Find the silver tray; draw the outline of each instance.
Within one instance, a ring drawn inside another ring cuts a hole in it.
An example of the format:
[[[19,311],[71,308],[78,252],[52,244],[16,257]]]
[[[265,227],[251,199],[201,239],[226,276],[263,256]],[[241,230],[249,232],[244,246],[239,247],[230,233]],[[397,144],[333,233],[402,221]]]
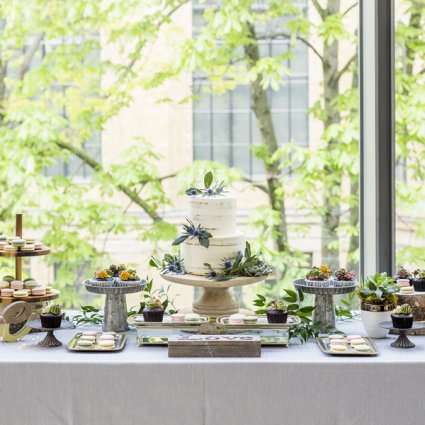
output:
[[[201,315],[199,321],[172,322],[171,321],[171,315],[164,315],[163,322],[145,322],[143,316],[144,315],[133,315],[128,318],[128,323],[136,327],[148,327],[152,328],[159,327],[157,328],[169,327],[173,327],[177,328],[189,326],[198,326],[201,324],[209,322],[210,320],[209,316]]]
[[[261,315],[257,316],[258,319],[256,323],[249,323],[237,324],[237,325],[229,323],[229,315],[221,316],[216,319],[217,323],[224,325],[230,329],[236,328],[241,329],[289,329],[290,327],[301,323],[301,319],[299,317],[290,315],[288,317],[287,323],[276,323],[272,324],[268,323],[267,317],[265,315]]]
[[[366,343],[372,350],[368,352],[364,352],[356,351],[347,343],[347,352],[334,352],[330,351],[330,339],[327,337],[320,336],[316,339],[321,350],[325,353],[330,355],[343,356],[362,356],[360,357],[369,356],[376,356],[379,354],[379,350],[376,345],[374,341],[369,337],[361,337],[365,339]]]
[[[126,342],[127,336],[126,334],[115,334],[115,346],[112,348],[104,348],[97,345],[97,341],[92,347],[81,347],[77,345],[77,341],[82,334],[82,332],[76,333],[67,345],[68,350],[72,351],[81,352],[116,352],[121,351],[124,347]],[[98,340],[98,336],[102,335],[102,332],[99,332],[96,336],[96,341]]]

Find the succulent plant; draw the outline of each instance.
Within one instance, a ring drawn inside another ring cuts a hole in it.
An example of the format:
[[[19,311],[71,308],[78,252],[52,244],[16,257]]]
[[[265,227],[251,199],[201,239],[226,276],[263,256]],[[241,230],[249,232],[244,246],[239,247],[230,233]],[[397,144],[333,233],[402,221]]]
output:
[[[159,298],[151,297],[145,301],[145,306],[146,308],[151,310],[155,309],[159,309],[163,310],[163,306]]]
[[[379,273],[368,277],[367,277],[364,283],[358,288],[357,293],[362,302],[377,305],[389,305],[397,303],[397,297],[396,292],[398,292],[399,288],[395,283],[394,279],[385,273]]]
[[[409,279],[407,278],[411,277],[411,273],[405,268],[402,265],[397,272],[396,275],[401,279]]]
[[[344,268],[337,269],[334,273],[335,278],[339,281],[351,281],[355,280],[355,275],[354,271],[349,271]]]
[[[98,279],[106,279],[110,277],[111,276],[111,272],[109,270],[103,269],[99,269],[99,270],[95,272],[95,278]]]
[[[425,269],[416,269],[413,273],[414,277],[417,278],[421,278],[421,279],[425,278]]]
[[[277,300],[273,300],[269,302],[267,306],[267,310],[286,311],[288,305],[285,301],[278,299]]]
[[[266,276],[272,273],[273,272],[273,268],[267,262],[263,261],[259,262],[261,263],[251,266],[250,266],[244,269],[244,275],[246,276],[253,277],[262,276]]]
[[[47,306],[43,311],[43,313],[50,314],[48,313],[55,315],[60,315],[62,312],[61,306],[58,304],[52,304],[54,305]]]
[[[408,304],[404,304],[400,306],[398,306],[396,307],[393,313],[393,314],[410,315],[412,314],[412,310],[410,305]]]
[[[314,266],[306,275],[306,279],[311,280],[322,281],[328,279],[332,273],[332,272],[329,267],[325,265],[321,265],[320,267]]]

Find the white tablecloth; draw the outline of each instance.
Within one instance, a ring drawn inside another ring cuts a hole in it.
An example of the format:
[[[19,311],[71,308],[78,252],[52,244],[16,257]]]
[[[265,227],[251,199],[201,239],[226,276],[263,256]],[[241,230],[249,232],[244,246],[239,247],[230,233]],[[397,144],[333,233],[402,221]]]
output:
[[[135,332],[131,330],[125,349],[119,353],[69,353],[65,347],[46,349],[35,345],[45,334],[29,335],[19,343],[0,343],[0,425],[244,425],[273,424],[298,425],[421,425],[425,423],[425,404],[422,399],[425,385],[425,337],[411,337],[417,348],[407,350],[389,347],[394,336],[376,341],[382,353],[377,357],[335,357],[324,355],[314,341],[304,345],[292,345],[288,348],[263,348],[261,358],[247,359],[168,359],[166,347],[136,347]],[[360,322],[339,325],[341,330],[351,333],[364,333]],[[64,342],[69,341],[75,330],[56,332],[57,337]]]

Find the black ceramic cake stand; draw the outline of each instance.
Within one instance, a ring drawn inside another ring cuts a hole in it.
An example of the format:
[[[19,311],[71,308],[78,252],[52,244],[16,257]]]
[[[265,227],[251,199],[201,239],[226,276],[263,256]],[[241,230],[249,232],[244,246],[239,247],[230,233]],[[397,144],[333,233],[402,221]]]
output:
[[[62,320],[60,328],[44,328],[41,324],[41,320],[32,320],[27,323],[28,326],[36,330],[43,332],[47,332],[46,336],[43,340],[38,343],[41,347],[49,348],[61,346],[62,342],[57,339],[54,334],[54,330],[55,331],[70,329],[72,329],[76,327],[70,322],[66,320]]]
[[[399,336],[395,341],[391,343],[391,346],[397,348],[403,348],[405,349],[410,348],[414,348],[415,344],[409,340],[406,333],[412,329],[421,329],[425,328],[425,323],[420,323],[414,322],[411,328],[404,329],[400,328],[395,328],[392,323],[392,321],[385,321],[378,323],[382,328],[392,330],[398,332]]]

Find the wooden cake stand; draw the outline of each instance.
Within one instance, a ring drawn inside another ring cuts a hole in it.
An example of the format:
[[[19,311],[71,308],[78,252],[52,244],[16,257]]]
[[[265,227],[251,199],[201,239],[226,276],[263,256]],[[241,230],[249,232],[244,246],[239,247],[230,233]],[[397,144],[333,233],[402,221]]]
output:
[[[266,276],[250,277],[237,277],[224,281],[216,281],[203,276],[187,274],[181,275],[170,273],[161,273],[161,277],[169,282],[198,287],[203,288],[203,293],[200,298],[193,302],[193,312],[211,317],[215,317],[233,314],[239,312],[240,307],[239,302],[232,297],[229,292],[229,288],[253,284],[266,280]]]
[[[55,290],[51,290],[51,292],[43,296],[31,296],[19,298],[0,296],[0,336],[4,341],[13,342],[22,338],[30,332],[31,328],[26,325],[29,319],[34,317],[39,310],[44,306],[45,302],[59,298],[60,291]],[[15,279],[22,280],[22,258],[50,255],[51,251],[49,247],[41,250],[29,251],[6,252],[0,250],[0,257],[10,257],[15,258]],[[16,214],[16,236],[22,238],[23,234],[23,214]],[[22,303],[29,303],[33,304],[30,308],[22,309]],[[19,317],[20,323],[24,326],[19,326],[16,317]],[[16,318],[11,321],[11,316]]]

